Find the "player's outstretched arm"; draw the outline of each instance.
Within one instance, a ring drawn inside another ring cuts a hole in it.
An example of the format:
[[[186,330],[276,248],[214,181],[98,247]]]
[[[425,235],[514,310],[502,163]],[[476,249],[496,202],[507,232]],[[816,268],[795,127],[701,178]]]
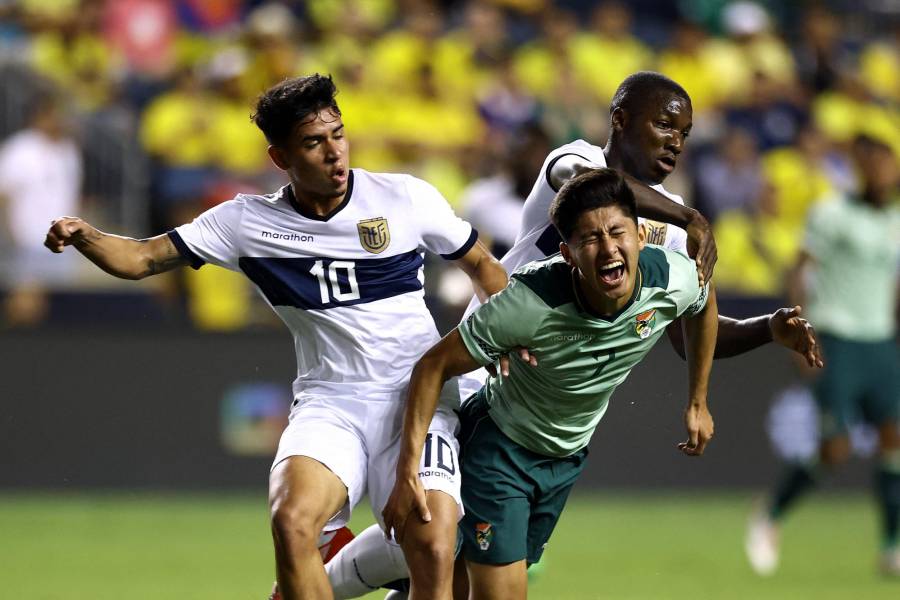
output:
[[[771,314],[758,316],[740,320],[720,315],[718,319],[718,333],[716,341],[714,359],[727,358],[745,353],[771,342],[775,342],[802,355],[810,367],[823,367],[823,361],[813,326],[805,319],[801,317],[802,308],[798,305],[791,308],[782,308]],[[676,321],[666,329],[674,350],[685,359],[685,347],[681,328]]]
[[[700,456],[713,435],[713,421],[707,406],[708,383],[715,349],[718,324],[715,290],[710,286],[707,302],[703,310],[693,316],[684,318],[683,323],[687,352],[689,384],[689,400],[684,414],[685,424],[688,434],[688,440],[677,445],[680,450],[690,456]]]
[[[73,246],[86,257],[104,271],[119,278],[135,280],[170,270],[188,263],[179,253],[169,237],[165,235],[139,240],[102,232],[81,219],[76,217],[63,217],[53,222],[43,244],[54,253],[62,253],[66,246]]]
[[[394,488],[382,513],[386,535],[393,528],[397,542],[402,541],[405,524],[408,518],[416,516],[426,522],[431,521],[426,502],[425,492],[418,477],[418,468],[427,431],[435,412],[443,384],[450,377],[471,371],[479,366],[464,345],[458,329],[454,329],[423,356],[416,365],[412,373],[407,400]]]
[[[453,262],[469,276],[474,290],[479,299],[483,303],[487,301],[490,296],[505,288],[508,282],[508,276],[504,267],[481,242],[477,241],[467,253]]]

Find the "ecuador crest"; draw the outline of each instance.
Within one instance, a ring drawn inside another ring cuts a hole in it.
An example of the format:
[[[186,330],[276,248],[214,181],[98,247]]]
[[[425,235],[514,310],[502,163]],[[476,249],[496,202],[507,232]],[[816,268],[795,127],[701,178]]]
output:
[[[656,310],[652,309],[636,316],[635,329],[637,334],[642,340],[648,338],[652,333],[655,322],[655,316]]]
[[[645,220],[644,224],[646,228],[646,243],[657,245],[665,245],[668,224],[650,220]]]
[[[374,254],[380,253],[386,249],[390,242],[390,234],[387,220],[380,217],[359,221],[357,225],[358,233],[362,247],[367,251]]]

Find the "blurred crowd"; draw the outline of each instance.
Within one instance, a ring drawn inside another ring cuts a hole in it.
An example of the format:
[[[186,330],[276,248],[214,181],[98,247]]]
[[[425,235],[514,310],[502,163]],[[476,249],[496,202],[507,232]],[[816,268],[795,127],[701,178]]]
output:
[[[146,165],[146,182],[140,188],[143,231],[127,232],[141,237],[158,234],[240,191],[272,191],[285,181],[266,156],[266,141],[249,119],[257,93],[284,78],[315,72],[332,73],[351,145],[351,164],[371,170],[413,173],[434,184],[501,254],[514,240],[519,210],[548,150],[579,137],[603,146],[608,133],[608,106],[615,87],[631,72],[650,68],[668,75],[684,86],[693,99],[694,129],[678,169],[665,184],[713,220],[719,246],[718,287],[727,295],[779,298],[802,239],[808,207],[857,188],[857,176],[849,156],[850,142],[860,134],[884,140],[900,155],[900,11],[898,4],[871,0],[804,2],[708,0],[309,0],[305,1],[204,0],[25,0],[0,3],[0,64],[38,76],[21,124],[6,111],[0,124],[9,135],[0,150],[1,243],[21,250],[4,269],[6,323],[38,323],[48,312],[39,299],[69,265],[46,253],[32,262],[50,218],[66,213],[97,215],[99,225],[122,230],[110,206],[123,200],[84,193],[82,173],[99,125],[137,142],[138,153],[122,153],[121,161]],[[241,279],[211,268],[184,275],[173,283],[194,323],[206,329],[235,329],[254,322],[253,302]],[[438,311],[450,314],[468,299],[450,274],[430,280]]]

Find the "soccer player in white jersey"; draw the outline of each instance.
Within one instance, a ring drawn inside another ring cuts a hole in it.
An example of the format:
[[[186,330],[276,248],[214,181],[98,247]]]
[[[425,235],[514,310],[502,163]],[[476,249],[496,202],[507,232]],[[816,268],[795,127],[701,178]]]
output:
[[[289,423],[281,439],[270,476],[270,503],[278,585],[284,600],[333,596],[317,546],[320,531],[341,529],[366,491],[378,518],[393,484],[404,395],[413,363],[440,337],[423,301],[423,252],[427,250],[459,264],[485,298],[506,286],[506,272],[478,241],[472,226],[456,217],[442,196],[429,184],[410,176],[371,173],[349,167],[349,149],[331,78],[317,75],[284,81],[263,93],[253,118],[268,140],[271,160],[288,175],[290,183],[270,195],[238,195],[164,235],[137,240],[104,233],[78,218],[64,217],[53,223],[44,244],[56,253],[71,245],[105,271],[120,278],[138,279],[186,265],[198,268],[207,262],[245,273],[294,335],[298,369]],[[430,509],[454,524],[461,513],[456,437],[458,393],[454,385],[444,390],[444,407],[435,419],[427,460],[447,465],[425,477]],[[408,564],[429,576],[412,582],[419,597],[438,598],[432,591],[449,575],[424,568],[439,554],[454,551],[433,542],[449,535],[417,520],[402,544]]]

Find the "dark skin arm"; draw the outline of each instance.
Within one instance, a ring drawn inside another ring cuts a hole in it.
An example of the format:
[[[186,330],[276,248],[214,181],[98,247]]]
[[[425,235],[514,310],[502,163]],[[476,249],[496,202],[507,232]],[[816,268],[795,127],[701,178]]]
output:
[[[701,285],[711,280],[717,257],[717,251],[711,228],[705,217],[695,210],[675,202],[626,173],[622,173],[623,177],[634,195],[637,204],[639,216],[649,219],[673,224],[686,230],[688,236],[687,247],[689,256],[695,259]],[[599,168],[597,165],[577,155],[567,155],[558,159],[550,170],[549,177],[552,187],[557,190],[568,180],[590,169]]]
[[[479,240],[465,255],[453,262],[469,276],[476,294],[482,303],[486,302],[490,296],[504,289],[508,282],[508,276],[503,266]]]
[[[61,253],[66,246],[73,246],[92,262],[107,273],[122,279],[137,280],[174,269],[188,264],[175,247],[168,235],[162,235],[146,239],[134,239],[102,232],[79,218],[71,217],[65,217],[54,221],[43,244],[54,253]]]
[[[741,320],[719,315],[718,320],[718,333],[716,341],[714,359],[726,358],[745,353],[771,342],[775,342],[802,355],[810,367],[822,367],[823,363],[814,328],[807,320],[800,317],[801,308],[799,305],[792,308],[782,308],[770,315],[763,315]],[[683,360],[685,356],[682,328],[676,320],[667,330],[671,345]]]

